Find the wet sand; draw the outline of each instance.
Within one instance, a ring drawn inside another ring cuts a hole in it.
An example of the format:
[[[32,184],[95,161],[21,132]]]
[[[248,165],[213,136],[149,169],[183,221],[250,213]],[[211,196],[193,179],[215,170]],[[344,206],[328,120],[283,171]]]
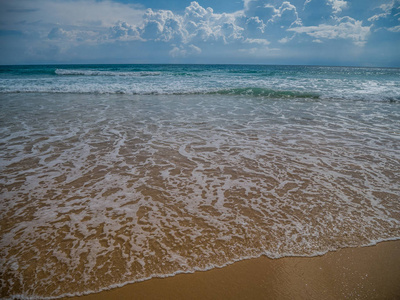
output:
[[[190,274],[180,274],[173,277],[161,279],[155,279],[133,284],[103,292],[80,297],[65,298],[71,300],[136,299],[400,299],[400,240],[380,243],[376,246],[342,249],[335,252],[331,252],[319,257],[305,258],[298,257],[293,258],[270,259],[265,257],[237,262],[224,268]]]

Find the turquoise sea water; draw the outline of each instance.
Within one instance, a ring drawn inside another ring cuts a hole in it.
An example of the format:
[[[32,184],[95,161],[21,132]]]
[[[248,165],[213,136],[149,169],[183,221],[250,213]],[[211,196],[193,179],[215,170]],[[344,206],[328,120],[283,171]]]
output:
[[[345,247],[364,246],[400,237],[400,69],[372,68],[284,66],[202,65],[64,65],[58,66],[0,66],[0,270],[1,298],[38,298],[89,293],[151,278],[210,269],[253,257],[316,256]]]
[[[135,95],[158,94],[162,95],[175,94],[228,94],[249,95],[277,98],[307,98],[365,100],[400,100],[400,69],[303,66],[225,65],[59,65],[53,66],[0,66],[0,93],[25,92],[107,94],[131,94]]]

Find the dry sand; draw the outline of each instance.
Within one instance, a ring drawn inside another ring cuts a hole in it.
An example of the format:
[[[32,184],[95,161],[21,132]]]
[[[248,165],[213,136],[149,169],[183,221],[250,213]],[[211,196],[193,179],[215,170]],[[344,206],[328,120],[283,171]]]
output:
[[[123,287],[82,297],[65,298],[69,300],[136,299],[400,299],[400,241],[393,241],[381,243],[375,246],[358,248],[350,248],[328,253],[322,257],[304,258],[283,258],[274,260],[264,257],[238,262],[224,268],[190,274],[182,274],[162,279],[153,279],[146,281],[127,285]]]

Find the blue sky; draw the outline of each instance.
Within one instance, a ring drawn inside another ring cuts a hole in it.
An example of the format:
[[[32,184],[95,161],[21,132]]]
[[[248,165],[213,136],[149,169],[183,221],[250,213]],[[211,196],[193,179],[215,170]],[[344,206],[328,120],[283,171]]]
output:
[[[297,64],[387,66],[400,67],[400,0],[246,0],[200,0],[191,2],[180,0],[33,0],[0,0],[0,64],[81,63],[238,63],[261,64]]]

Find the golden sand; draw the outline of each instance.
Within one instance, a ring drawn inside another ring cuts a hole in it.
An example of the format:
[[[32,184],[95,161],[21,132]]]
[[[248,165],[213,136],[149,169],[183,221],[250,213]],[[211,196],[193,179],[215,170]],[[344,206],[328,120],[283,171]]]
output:
[[[153,279],[143,282],[131,284],[104,292],[66,299],[71,300],[134,299],[400,299],[400,241],[391,241],[368,247],[342,249],[319,257],[300,257],[273,259],[265,257],[237,262],[224,268],[190,274],[182,274],[162,279]]]

